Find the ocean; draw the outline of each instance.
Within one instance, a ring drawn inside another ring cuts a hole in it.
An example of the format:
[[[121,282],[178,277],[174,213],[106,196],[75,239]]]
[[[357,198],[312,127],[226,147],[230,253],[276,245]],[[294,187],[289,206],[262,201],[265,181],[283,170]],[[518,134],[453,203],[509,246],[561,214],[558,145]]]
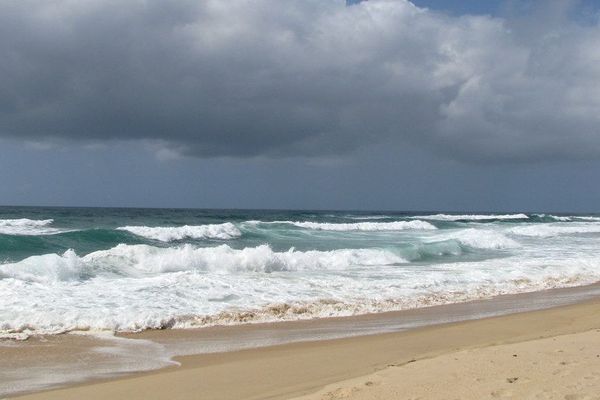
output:
[[[25,339],[32,335],[72,332],[134,332],[149,329],[186,328],[357,315],[464,302],[496,296],[591,284],[600,280],[600,215],[453,213],[245,210],[0,207],[0,338]]]

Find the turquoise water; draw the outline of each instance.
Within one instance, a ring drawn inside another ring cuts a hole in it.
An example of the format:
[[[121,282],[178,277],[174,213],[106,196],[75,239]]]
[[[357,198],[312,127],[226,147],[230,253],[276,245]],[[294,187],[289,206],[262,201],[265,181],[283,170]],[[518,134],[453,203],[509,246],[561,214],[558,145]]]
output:
[[[595,254],[600,240],[600,215],[482,214],[324,211],[58,208],[0,207],[0,336],[22,338],[31,334],[86,330],[133,331],[150,328],[169,328],[352,315],[458,302],[504,294],[591,283],[600,279],[600,258]]]

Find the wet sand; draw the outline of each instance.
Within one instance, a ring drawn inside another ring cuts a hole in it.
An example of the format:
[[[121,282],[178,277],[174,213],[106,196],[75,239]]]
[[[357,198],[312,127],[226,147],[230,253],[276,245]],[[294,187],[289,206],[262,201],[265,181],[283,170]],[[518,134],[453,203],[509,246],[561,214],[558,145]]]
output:
[[[181,366],[130,375],[109,380],[93,381],[65,388],[25,395],[26,399],[99,399],[103,398],[152,399],[166,398],[177,399],[260,399],[264,398],[285,399],[306,395],[306,399],[354,398],[358,399],[393,398],[458,398],[594,398],[600,366],[600,335],[600,302],[594,287],[588,297],[596,297],[578,304],[462,322],[453,322],[395,332],[322,340],[316,335],[309,341],[238,350],[174,357]],[[216,328],[199,331],[155,331],[133,336],[150,340],[153,346],[172,347],[175,342],[194,353],[207,342],[216,352],[231,344],[224,332],[232,332],[232,328]],[[236,333],[233,338],[239,342],[248,339],[249,343],[237,343],[254,347],[253,337],[274,337],[266,332],[270,329],[285,337],[285,332],[300,332],[307,329],[323,333],[324,339],[329,335],[327,325],[318,321],[291,324],[284,328],[281,324],[237,327],[250,333],[247,337]],[[498,304],[499,298],[488,302],[478,302],[402,313],[401,321],[410,321],[411,312],[423,317],[424,313],[435,313],[439,319],[446,314],[451,319],[462,306],[463,314],[484,316],[481,304]],[[328,323],[356,326],[356,332],[363,332],[360,327],[383,324],[386,319],[399,321],[399,314],[333,319]],[[535,302],[536,295],[510,297],[513,311]],[[567,291],[548,291],[545,296],[558,299],[571,293]],[[89,361],[79,364],[84,369]],[[268,344],[278,343],[276,337]],[[144,352],[142,347],[132,353]]]

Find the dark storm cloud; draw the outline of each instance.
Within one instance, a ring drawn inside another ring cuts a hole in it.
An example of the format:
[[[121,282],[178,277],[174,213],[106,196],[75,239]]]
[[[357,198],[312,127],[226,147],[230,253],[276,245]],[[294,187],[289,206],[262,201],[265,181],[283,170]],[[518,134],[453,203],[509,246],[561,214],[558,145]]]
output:
[[[462,160],[518,160],[572,158],[597,158],[600,154],[600,29],[597,23],[578,24],[565,18],[567,11],[556,6],[524,22],[481,16],[453,17],[418,8],[405,1],[375,0],[347,6],[344,0],[282,1],[62,1],[5,1],[0,4],[0,136],[33,141],[57,141],[150,140],[170,150],[193,156],[253,156],[338,155],[375,142],[401,147],[407,143],[425,146],[445,155]]]

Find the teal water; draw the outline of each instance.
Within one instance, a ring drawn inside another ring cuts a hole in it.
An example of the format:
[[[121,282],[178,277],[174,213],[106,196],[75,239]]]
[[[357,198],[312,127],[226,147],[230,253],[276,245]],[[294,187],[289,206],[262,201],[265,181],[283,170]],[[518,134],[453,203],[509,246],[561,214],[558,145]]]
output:
[[[29,256],[62,252],[72,248],[78,254],[85,254],[98,250],[111,248],[121,243],[130,244],[145,244],[157,246],[170,246],[162,241],[117,229],[126,226],[167,227],[196,226],[229,222],[240,225],[247,221],[305,221],[336,224],[341,223],[412,221],[411,217],[426,214],[422,213],[391,212],[303,211],[260,210],[218,210],[106,208],[0,207],[0,220],[20,219],[41,220],[53,219],[49,226],[36,229],[13,229],[8,234],[0,222],[0,256],[5,261],[18,261]],[[350,234],[321,232],[317,236],[314,232],[285,224],[273,224],[268,226],[246,226],[241,228],[245,233],[227,244],[235,248],[241,248],[269,243],[274,250],[282,251],[294,247],[300,250],[316,249],[327,250],[338,248],[372,246],[374,241],[379,245],[396,245],[398,241],[386,234],[378,234],[377,230],[359,234]],[[208,246],[223,242],[217,238],[203,238],[185,237],[171,242]],[[454,221],[432,221],[439,229],[461,228],[467,226],[469,219]],[[531,215],[526,223],[545,222],[557,222],[552,216]],[[521,221],[520,219],[496,219],[491,218],[483,222],[507,223]]]
[[[57,333],[74,330],[132,331],[150,328],[169,328],[352,315],[459,302],[503,294],[585,284],[600,280],[600,257],[596,256],[600,237],[600,215],[572,215],[468,213],[463,214],[386,212],[248,210],[138,209],[0,207],[0,336],[17,338],[39,333]]]

